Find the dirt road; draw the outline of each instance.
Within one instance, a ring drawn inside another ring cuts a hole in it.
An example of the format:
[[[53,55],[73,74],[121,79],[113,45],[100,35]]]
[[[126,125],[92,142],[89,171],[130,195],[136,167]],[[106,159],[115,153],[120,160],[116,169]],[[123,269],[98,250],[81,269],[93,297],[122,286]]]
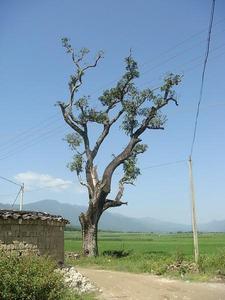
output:
[[[225,300],[225,284],[215,283],[193,283],[176,280],[171,280],[155,276],[142,274],[137,274],[104,270],[99,270],[78,268],[78,271],[88,278],[100,288],[102,292],[99,298],[106,300],[111,299],[115,300],[119,299],[132,300],[175,300]]]

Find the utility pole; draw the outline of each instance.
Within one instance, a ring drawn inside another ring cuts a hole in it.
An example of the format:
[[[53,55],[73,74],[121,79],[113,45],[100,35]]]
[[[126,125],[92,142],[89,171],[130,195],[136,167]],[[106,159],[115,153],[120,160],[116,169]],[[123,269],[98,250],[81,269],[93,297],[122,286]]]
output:
[[[23,209],[24,195],[24,184],[23,182],[21,186],[21,190],[20,205],[20,211],[24,210]]]
[[[195,263],[198,264],[199,253],[198,240],[197,226],[196,217],[195,197],[194,181],[193,178],[192,162],[191,155],[189,158],[189,168],[190,184],[191,198],[192,216],[192,227],[193,235],[194,247],[194,251]]]

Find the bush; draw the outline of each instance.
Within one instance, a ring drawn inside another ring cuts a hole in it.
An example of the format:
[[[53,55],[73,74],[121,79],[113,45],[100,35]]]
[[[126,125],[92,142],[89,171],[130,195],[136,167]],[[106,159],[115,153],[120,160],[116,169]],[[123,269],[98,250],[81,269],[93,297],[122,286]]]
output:
[[[203,255],[200,257],[199,264],[199,268],[201,272],[206,273],[214,273],[215,275],[219,275],[223,277],[225,277],[225,249],[221,249],[218,253],[211,255]]]
[[[127,257],[126,256],[130,255],[131,251],[119,250],[106,250],[104,251],[103,252],[103,256],[109,256],[117,258]]]
[[[51,258],[34,256],[25,256],[7,255],[4,253],[0,253],[0,299],[3,300],[51,300],[62,300],[64,293],[66,290],[62,275],[58,272],[54,272],[57,264],[50,259]]]

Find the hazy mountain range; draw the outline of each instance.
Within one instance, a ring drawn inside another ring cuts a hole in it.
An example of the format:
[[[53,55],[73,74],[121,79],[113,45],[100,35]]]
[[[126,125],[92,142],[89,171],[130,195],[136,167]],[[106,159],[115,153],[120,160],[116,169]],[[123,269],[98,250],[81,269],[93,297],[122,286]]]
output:
[[[154,219],[149,217],[145,218],[138,218],[128,217],[120,214],[105,212],[102,216],[99,225],[99,229],[106,230],[118,231],[143,232],[175,232],[179,231],[186,232],[191,230],[191,225],[179,224],[170,222],[166,222]],[[64,203],[59,202],[55,200],[44,200],[36,202],[27,204],[24,206],[24,210],[30,210],[47,212],[52,214],[61,215],[65,218],[69,220],[71,225],[76,226],[80,226],[78,218],[79,214],[83,211],[85,211],[85,207],[81,206]],[[225,220],[220,221],[213,221],[208,223],[202,224],[198,226],[199,231],[208,232],[225,232]],[[0,204],[0,209],[11,209],[11,206],[8,204]],[[19,209],[16,205],[14,209]]]

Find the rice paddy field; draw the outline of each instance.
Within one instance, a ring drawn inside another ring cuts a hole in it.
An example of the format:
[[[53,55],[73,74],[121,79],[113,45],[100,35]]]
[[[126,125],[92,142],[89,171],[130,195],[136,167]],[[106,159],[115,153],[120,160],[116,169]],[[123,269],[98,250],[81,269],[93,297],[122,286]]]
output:
[[[159,234],[137,233],[129,233],[107,232],[100,232],[98,236],[99,244],[99,250],[100,254],[108,250],[124,250],[143,254],[147,253],[162,254],[173,254],[176,250],[188,256],[192,256],[193,252],[193,245],[192,234],[188,233],[176,234]],[[225,233],[208,233],[199,235],[199,248],[201,254],[214,254],[223,249],[225,250]],[[82,247],[81,238],[81,233],[78,231],[65,231],[65,251],[71,251],[80,252]]]
[[[146,272],[160,275],[165,274],[171,274],[171,269],[173,270],[172,275],[185,277],[198,278],[205,280],[212,277],[219,276],[224,279],[225,277],[225,233],[205,233],[199,234],[199,247],[200,255],[198,271],[197,273],[193,263],[193,242],[191,233],[163,234],[103,232],[99,232],[98,238],[99,242],[99,257],[95,258],[86,258],[82,257],[74,262],[76,265],[88,267],[108,269],[132,272]],[[82,245],[81,240],[81,233],[78,231],[65,231],[65,251],[80,253]]]

